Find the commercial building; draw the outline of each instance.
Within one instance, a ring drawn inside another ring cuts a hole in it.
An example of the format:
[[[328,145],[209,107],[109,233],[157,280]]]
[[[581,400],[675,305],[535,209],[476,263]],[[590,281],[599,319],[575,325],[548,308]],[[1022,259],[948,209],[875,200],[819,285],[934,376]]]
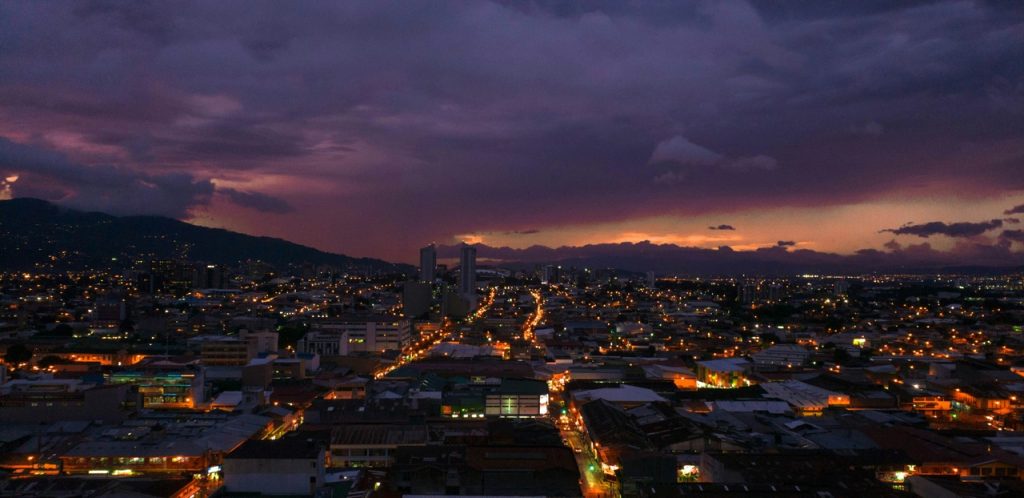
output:
[[[148,364],[143,364],[129,369],[111,373],[107,380],[112,385],[132,385],[138,394],[141,407],[148,409],[169,409],[192,408],[205,401],[205,382],[204,369],[197,365],[185,365],[166,362],[155,362]]]
[[[739,387],[750,384],[747,374],[750,368],[750,362],[742,358],[726,358],[722,359],[710,360],[697,362],[697,375],[698,387],[731,388]]]
[[[224,456],[251,438],[264,432],[272,426],[272,420],[268,417],[246,414],[233,416],[209,416],[184,422],[177,422],[171,419],[158,419],[112,429],[89,435],[85,439],[59,455],[63,471],[70,474],[104,474],[159,473],[206,472],[212,467],[220,465]],[[159,424],[159,430],[153,430]]]
[[[455,419],[500,418],[535,418],[547,416],[549,407],[549,395],[547,383],[531,379],[501,379],[491,378],[492,382],[459,383],[448,386],[443,392],[441,411],[443,416]]]
[[[547,416],[548,412],[549,395],[546,383],[540,381],[524,379],[504,379],[499,387],[492,392],[487,393],[485,399],[485,415],[506,418],[531,418]]]

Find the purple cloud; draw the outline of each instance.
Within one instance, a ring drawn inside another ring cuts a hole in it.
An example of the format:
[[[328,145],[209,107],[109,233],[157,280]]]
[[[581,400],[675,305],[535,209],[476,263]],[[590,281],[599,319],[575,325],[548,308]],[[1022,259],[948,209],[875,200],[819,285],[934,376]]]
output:
[[[217,188],[216,193],[225,195],[233,202],[238,205],[259,211],[269,213],[282,214],[291,213],[294,209],[290,204],[283,200],[270,195],[257,192],[242,191],[230,188]]]
[[[718,163],[723,159],[722,155],[699,145],[695,144],[684,137],[677,135],[657,144],[649,160],[650,163],[671,162],[683,165],[708,166]]]
[[[275,195],[295,210],[238,194],[228,198],[284,213],[270,235],[315,241],[322,248],[406,259],[426,240],[446,240],[454,234],[620,221],[653,216],[693,216],[765,208],[858,204],[896,193],[933,199],[939,186],[954,185],[964,202],[1020,191],[1021,130],[1024,125],[1020,32],[1024,11],[1001,3],[947,1],[922,4],[857,2],[796,8],[793,3],[587,2],[480,2],[421,5],[384,1],[332,3],[210,2],[176,6],[147,2],[2,2],[0,15],[0,137],[62,154],[85,178],[115,171],[115,181],[82,183],[26,178],[13,186],[16,195],[38,195],[127,212],[155,210],[179,216],[213,196],[212,179],[235,185],[271,177]],[[230,225],[233,210],[209,212],[211,219]],[[311,226],[330,227],[310,236]]]
[[[732,225],[724,224],[719,224],[721,225],[713,226],[709,226],[708,229],[711,230],[736,230]]]

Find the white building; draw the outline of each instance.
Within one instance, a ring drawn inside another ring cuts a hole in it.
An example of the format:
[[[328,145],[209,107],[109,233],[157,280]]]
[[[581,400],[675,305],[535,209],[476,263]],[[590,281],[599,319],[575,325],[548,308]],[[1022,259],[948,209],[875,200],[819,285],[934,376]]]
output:
[[[767,393],[764,397],[779,399],[786,402],[799,412],[804,413],[810,413],[819,412],[830,406],[847,406],[851,403],[848,395],[827,390],[796,380],[789,380],[784,382],[774,382],[759,384]]]
[[[313,353],[323,356],[347,355],[358,352],[374,352],[379,353],[389,350],[400,350],[409,344],[411,336],[411,321],[388,315],[348,315],[342,317],[326,319],[313,322],[312,329],[298,343],[298,351],[306,353]]]
[[[796,344],[778,344],[753,354],[752,353],[751,357],[757,370],[776,370],[790,368],[799,368],[810,359],[811,352],[803,346]]]
[[[621,384],[615,387],[601,388],[573,392],[571,396],[576,403],[580,404],[599,399],[623,406],[635,406],[646,403],[659,402],[667,402],[667,400],[652,390],[645,388],[625,384]]]
[[[257,353],[274,353],[278,352],[279,346],[279,334],[275,331],[267,329],[261,330],[246,330],[239,331],[239,338],[252,344],[256,349]]]

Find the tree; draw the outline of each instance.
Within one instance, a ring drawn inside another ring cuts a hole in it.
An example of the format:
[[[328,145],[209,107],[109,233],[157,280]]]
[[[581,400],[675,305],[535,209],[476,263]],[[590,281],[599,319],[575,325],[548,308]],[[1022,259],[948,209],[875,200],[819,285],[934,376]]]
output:
[[[62,337],[71,337],[74,335],[74,331],[72,327],[65,323],[61,323],[52,329],[47,335]]]
[[[296,323],[286,323],[278,326],[277,329],[279,336],[279,343],[281,347],[295,347],[299,339],[300,339],[308,332],[309,328],[307,324],[300,322]]]
[[[38,361],[37,363],[40,368],[46,368],[55,364],[63,363],[63,359],[61,357],[53,355],[47,355]]]
[[[12,365],[16,365],[26,363],[31,360],[34,352],[22,343],[15,343],[8,348],[4,356],[5,363]]]
[[[835,348],[833,356],[835,363],[842,365],[846,364],[847,362],[851,360],[851,356],[847,350],[843,348]]]

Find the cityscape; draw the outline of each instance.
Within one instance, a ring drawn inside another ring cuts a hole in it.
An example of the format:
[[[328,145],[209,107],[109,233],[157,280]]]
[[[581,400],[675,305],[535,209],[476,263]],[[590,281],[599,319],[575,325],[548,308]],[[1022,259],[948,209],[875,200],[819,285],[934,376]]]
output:
[[[809,497],[1024,497],[1024,28],[1024,7],[1014,2],[669,1],[327,2],[115,2],[0,2],[0,497],[52,498]]]

